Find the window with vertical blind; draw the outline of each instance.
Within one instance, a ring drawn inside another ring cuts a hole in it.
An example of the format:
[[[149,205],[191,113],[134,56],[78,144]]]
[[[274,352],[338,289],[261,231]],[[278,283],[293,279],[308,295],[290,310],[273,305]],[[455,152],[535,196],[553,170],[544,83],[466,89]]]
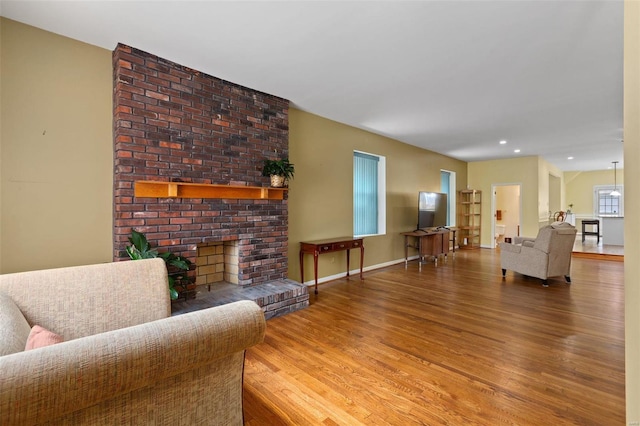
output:
[[[385,224],[385,157],[375,155],[357,151],[354,151],[353,162],[353,206],[354,236],[377,235],[386,233]]]
[[[455,172],[445,170],[441,170],[441,192],[447,194],[447,226],[456,226],[456,181],[455,183],[456,176]]]

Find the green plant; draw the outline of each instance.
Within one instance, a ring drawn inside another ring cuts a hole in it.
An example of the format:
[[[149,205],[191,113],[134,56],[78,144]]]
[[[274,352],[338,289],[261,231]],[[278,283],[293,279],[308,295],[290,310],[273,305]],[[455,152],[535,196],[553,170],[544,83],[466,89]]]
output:
[[[262,174],[264,176],[269,176],[274,175],[281,176],[287,179],[293,179],[295,170],[293,164],[289,162],[289,158],[285,158],[280,160],[275,160],[265,159]]]
[[[175,300],[180,296],[175,285],[179,283],[182,284],[189,281],[185,272],[189,271],[192,264],[190,260],[184,257],[168,252],[159,253],[156,249],[152,249],[145,235],[132,229],[132,233],[128,240],[132,245],[126,247],[127,254],[133,260],[156,258],[158,257],[163,259],[167,268],[168,274],[169,290],[171,300]]]

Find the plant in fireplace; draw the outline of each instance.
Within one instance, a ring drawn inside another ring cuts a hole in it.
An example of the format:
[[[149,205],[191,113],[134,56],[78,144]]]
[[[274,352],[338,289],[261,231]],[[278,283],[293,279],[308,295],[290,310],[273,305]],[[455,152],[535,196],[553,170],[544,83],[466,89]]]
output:
[[[145,235],[132,229],[131,235],[128,239],[132,245],[126,247],[126,251],[132,260],[146,259],[160,257],[165,261],[168,273],[169,290],[171,300],[176,300],[181,297],[185,298],[190,298],[195,297],[195,287],[187,274],[191,267],[192,263],[189,259],[169,252],[159,253],[156,249],[152,249]]]
[[[295,172],[294,165],[290,163],[288,158],[283,158],[285,159],[275,160],[265,159],[262,174],[264,176],[270,176],[272,187],[281,187],[285,186],[285,181],[293,179],[294,173]]]

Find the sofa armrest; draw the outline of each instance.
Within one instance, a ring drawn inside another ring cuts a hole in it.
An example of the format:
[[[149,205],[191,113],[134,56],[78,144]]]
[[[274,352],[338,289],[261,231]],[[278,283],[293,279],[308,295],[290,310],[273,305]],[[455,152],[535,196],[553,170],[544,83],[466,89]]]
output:
[[[151,388],[156,384],[186,372],[204,366],[233,353],[240,353],[242,361],[245,349],[262,341],[266,326],[262,309],[252,301],[242,301],[86,337],[31,351],[0,357],[0,424],[5,425],[38,423],[57,419],[139,390]],[[215,393],[214,384],[210,384],[211,392]],[[172,386],[165,383],[164,389]],[[135,398],[127,397],[127,401]]]

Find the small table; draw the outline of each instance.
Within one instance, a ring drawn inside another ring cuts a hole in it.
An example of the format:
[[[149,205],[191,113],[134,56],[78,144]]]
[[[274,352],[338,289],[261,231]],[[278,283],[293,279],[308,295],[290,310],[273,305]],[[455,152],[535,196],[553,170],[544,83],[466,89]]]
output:
[[[360,279],[363,280],[363,269],[364,251],[363,238],[344,237],[304,242],[300,242],[300,254],[299,252],[300,261],[301,283],[304,283],[304,264],[303,260],[304,254],[312,254],[314,258],[314,268],[315,294],[318,294],[318,258],[319,254],[339,251],[346,251],[347,269],[346,274],[347,278],[349,275],[350,249],[354,249],[359,248],[361,253],[360,260]]]
[[[599,228],[600,221],[597,219],[583,219],[582,222],[582,241],[584,244],[585,240],[585,236],[588,235],[596,235],[597,237],[597,244],[599,244],[600,233]],[[595,227],[595,231],[586,231],[586,226],[588,225],[592,225]]]
[[[436,267],[438,256],[444,254],[446,260],[447,253],[450,251],[450,241],[449,237],[450,229],[427,230],[420,230],[402,233],[404,237],[405,261],[405,267],[407,267],[408,261],[408,247],[419,249],[419,271],[426,256],[434,257]],[[408,239],[412,237],[416,239],[416,244],[411,244]],[[455,234],[453,234],[454,245],[454,255],[455,253]],[[455,230],[450,231],[455,233]]]

